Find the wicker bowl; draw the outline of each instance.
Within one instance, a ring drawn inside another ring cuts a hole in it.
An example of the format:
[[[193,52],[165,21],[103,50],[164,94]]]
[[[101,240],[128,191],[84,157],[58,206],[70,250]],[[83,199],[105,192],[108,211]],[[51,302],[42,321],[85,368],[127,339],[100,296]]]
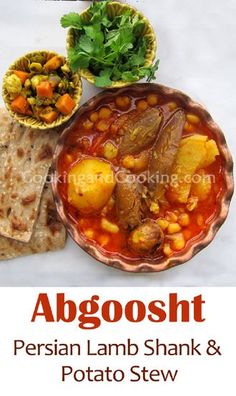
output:
[[[157,41],[155,33],[152,26],[146,17],[140,12],[136,9],[127,4],[123,4],[118,2],[112,2],[107,5],[108,14],[110,18],[120,15],[125,11],[131,10],[132,15],[136,14],[140,16],[145,25],[143,36],[147,38],[148,42],[148,47],[146,55],[146,60],[144,66],[147,67],[151,66],[155,60],[157,47]],[[74,47],[75,43],[75,29],[69,28],[67,36],[67,50]],[[85,79],[92,84],[95,84],[95,77],[89,69],[80,69],[80,75]],[[134,83],[121,80],[119,81],[113,82],[111,86],[105,87],[109,89],[114,88],[120,88],[128,86]],[[81,18],[85,21],[89,21],[90,15],[88,11],[90,9],[87,9],[80,14]]]
[[[233,161],[223,133],[220,128],[213,120],[211,116],[203,106],[193,100],[182,92],[162,85],[152,84],[137,84],[130,87],[117,90],[104,91],[89,100],[88,102],[81,106],[72,123],[65,128],[60,138],[55,151],[53,163],[53,181],[52,185],[57,209],[60,216],[69,233],[76,243],[86,252],[99,261],[111,267],[129,272],[159,272],[187,262],[211,242],[227,217],[234,189],[233,170]],[[188,244],[186,246],[184,250],[168,258],[168,256],[159,262],[152,258],[135,260],[123,257],[117,254],[105,252],[102,248],[82,237],[75,224],[68,215],[60,193],[59,185],[60,181],[60,175],[58,169],[58,160],[63,149],[67,138],[75,126],[78,119],[87,111],[93,111],[100,105],[107,101],[108,98],[128,94],[131,92],[144,96],[148,93],[164,95],[170,102],[175,101],[185,108],[197,115],[205,122],[210,129],[213,137],[217,143],[223,163],[222,173],[225,185],[225,188],[217,202],[217,213],[215,217],[204,232]]]
[[[53,123],[49,124],[39,120],[32,116],[29,116],[18,114],[12,111],[11,106],[10,107],[11,102],[9,94],[6,88],[6,80],[9,75],[11,75],[13,70],[18,70],[27,71],[28,64],[33,60],[36,55],[40,55],[47,61],[54,56],[59,54],[54,52],[44,51],[36,51],[27,54],[23,56],[18,59],[10,66],[3,79],[3,84],[2,95],[7,109],[12,117],[21,124],[27,127],[44,130],[51,128],[57,127],[69,120],[77,110],[79,106],[80,101],[82,94],[82,85],[80,76],[77,72],[72,74],[72,81],[75,87],[75,90],[73,98],[76,104],[71,114],[65,116],[61,114],[58,117]],[[61,54],[60,57],[65,58]]]

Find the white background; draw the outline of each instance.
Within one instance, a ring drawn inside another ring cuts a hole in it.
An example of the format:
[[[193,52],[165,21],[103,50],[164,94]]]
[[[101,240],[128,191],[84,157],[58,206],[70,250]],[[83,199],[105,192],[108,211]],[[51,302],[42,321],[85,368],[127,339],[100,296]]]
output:
[[[129,2],[144,12],[155,28],[158,38],[158,56],[161,61],[158,82],[183,90],[194,99],[204,104],[225,133],[232,155],[236,149],[236,22],[236,0],[142,0],[130,0]],[[0,286],[38,286],[93,286],[229,286],[236,285],[236,259],[235,248],[236,244],[235,227],[236,217],[235,213],[236,201],[234,200],[231,207],[230,216],[210,246],[184,265],[166,272],[157,274],[128,274],[106,267],[92,259],[70,240],[64,251],[33,256],[0,263]],[[70,11],[80,11],[89,4],[85,1],[8,1],[0,0],[0,81],[8,67],[17,57],[32,50],[45,49],[55,50],[60,53],[65,53],[65,43],[66,31],[60,27],[60,16]],[[84,82],[83,103],[98,91]]]
[[[130,290],[117,288],[93,288],[42,289],[43,293],[47,292],[55,315],[55,307],[56,293],[64,292],[66,298],[74,300],[77,304],[86,299],[90,299],[93,294],[98,294],[101,298],[100,303],[112,299],[117,299],[124,305],[132,299],[141,299],[146,305],[153,300],[162,300],[168,304],[168,293],[178,292],[178,298],[191,301],[193,297],[201,294],[206,303],[203,307],[203,315],[207,321],[200,323],[193,322],[191,317],[191,323],[151,323],[147,321],[133,324],[123,320],[115,324],[103,322],[99,329],[86,331],[78,329],[78,322],[68,323],[45,323],[42,317],[34,323],[30,322],[38,296],[39,290],[31,288],[20,289],[18,294],[16,288],[2,289],[0,291],[0,312],[1,318],[0,339],[0,393],[5,396],[22,395],[27,396],[58,395],[56,396],[99,395],[107,396],[114,395],[143,394],[173,396],[225,395],[232,396],[236,394],[235,375],[235,355],[236,351],[235,338],[236,325],[235,312],[235,288],[204,289],[186,288],[179,289],[153,288],[146,289],[134,288]],[[124,343],[129,338],[140,345],[140,355],[134,356],[96,356],[54,357],[30,357],[21,353],[16,357],[13,356],[13,340],[21,339],[28,343],[49,343],[57,339],[61,343],[79,343],[83,346],[87,339],[91,339],[95,350],[97,343]],[[122,369],[128,372],[130,366],[136,365],[145,366],[149,369],[164,369],[180,370],[174,383],[153,382],[93,383],[77,383],[70,380],[65,383],[61,383],[61,369],[62,365],[69,365],[77,369],[85,369],[89,366],[94,369],[101,369],[109,366],[114,369]],[[192,337],[196,343],[202,343],[201,350],[206,349],[207,341],[214,338],[221,349],[222,356],[159,356],[143,356],[142,342],[146,339],[157,339],[166,343],[189,343]]]

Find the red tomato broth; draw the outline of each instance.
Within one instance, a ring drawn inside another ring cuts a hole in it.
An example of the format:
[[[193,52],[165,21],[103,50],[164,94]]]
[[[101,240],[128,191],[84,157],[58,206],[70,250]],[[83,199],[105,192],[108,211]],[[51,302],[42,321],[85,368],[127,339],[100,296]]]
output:
[[[68,218],[76,227],[83,238],[96,246],[105,253],[120,256],[126,258],[134,262],[143,258],[130,250],[127,244],[128,237],[130,232],[121,229],[115,234],[111,234],[105,231],[101,227],[101,222],[102,216],[101,212],[90,216],[83,214],[67,202],[67,177],[68,173],[73,166],[80,161],[81,155],[96,156],[103,158],[102,155],[104,143],[108,141],[117,146],[119,136],[118,133],[112,133],[109,129],[105,132],[98,132],[95,123],[91,129],[85,129],[83,125],[93,112],[97,112],[104,107],[108,107],[112,112],[110,119],[110,124],[116,120],[119,115],[127,114],[135,108],[137,101],[147,99],[144,95],[139,96],[137,92],[132,92],[131,88],[129,95],[131,102],[130,107],[124,110],[117,108],[115,102],[114,97],[110,97],[95,109],[85,112],[77,121],[73,128],[65,139],[64,147],[58,159],[58,173],[63,181],[59,185],[59,190]],[[187,227],[183,227],[183,232],[186,230],[192,234],[187,238],[185,247],[179,251],[174,251],[174,257],[180,255],[192,245],[197,240],[201,238],[207,231],[219,212],[217,203],[220,201],[225,188],[224,178],[222,173],[223,165],[221,156],[218,156],[213,164],[206,168],[208,174],[214,175],[216,181],[212,185],[211,191],[207,200],[198,203],[197,208],[192,212],[187,212],[190,219],[190,223]],[[177,105],[174,110],[170,111],[167,104],[172,101],[158,94],[158,104],[151,107],[162,108],[165,122],[177,109],[182,108],[187,112],[189,109],[182,105],[181,100],[172,98]],[[215,140],[214,135],[206,123],[200,119],[199,124],[192,124],[190,130],[183,130],[183,137],[191,135],[195,133],[205,135]],[[161,207],[158,216],[149,212],[148,217],[155,219],[164,216],[166,210],[174,211],[185,207],[185,205],[175,204],[171,204],[167,207]],[[117,223],[117,215],[114,207],[106,217],[110,222]],[[165,257],[162,251],[159,251],[150,257],[159,263]],[[117,171],[120,158],[118,156],[115,160],[111,160],[114,170]],[[90,238],[85,235],[88,229],[93,231],[94,235]],[[198,225],[198,215],[202,216],[202,224]],[[103,245],[101,239],[107,240],[107,244]],[[72,157],[68,160],[67,155]]]

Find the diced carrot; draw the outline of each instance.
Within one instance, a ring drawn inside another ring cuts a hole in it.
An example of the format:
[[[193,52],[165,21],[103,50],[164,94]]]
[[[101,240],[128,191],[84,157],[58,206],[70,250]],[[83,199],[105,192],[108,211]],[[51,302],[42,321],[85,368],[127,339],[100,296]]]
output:
[[[43,81],[38,85],[36,87],[37,95],[41,98],[46,98],[51,99],[53,96],[53,89],[51,84],[47,81]]]
[[[61,96],[56,103],[56,108],[64,115],[68,115],[71,113],[75,106],[75,102],[71,97],[69,94],[65,94]]]
[[[28,79],[30,74],[26,72],[18,70],[14,70],[13,72],[21,81],[23,85],[27,79]]]
[[[28,103],[26,99],[23,95],[18,95],[11,103],[11,108],[14,112],[19,114],[28,115],[32,114],[30,110],[29,104]]]
[[[58,56],[54,56],[45,63],[44,68],[45,71],[53,71],[57,69],[61,66],[62,66],[63,62],[63,60],[62,58]]]
[[[55,111],[53,110],[47,113],[43,113],[43,111],[40,115],[41,120],[47,123],[48,124],[52,123],[53,122],[57,119],[58,115],[59,114]]]

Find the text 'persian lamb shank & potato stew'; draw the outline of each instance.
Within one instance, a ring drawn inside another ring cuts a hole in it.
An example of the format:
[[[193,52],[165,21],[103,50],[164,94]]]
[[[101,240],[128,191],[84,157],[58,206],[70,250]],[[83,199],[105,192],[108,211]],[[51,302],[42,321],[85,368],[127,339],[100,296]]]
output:
[[[218,214],[218,203],[226,187],[222,171],[224,160],[221,156],[214,134],[206,120],[201,118],[201,114],[188,107],[188,101],[175,94],[166,96],[155,84],[142,84],[144,88],[138,90],[136,86],[104,96],[83,110],[71,125],[65,136],[63,147],[57,159],[58,189],[68,221],[74,225],[84,240],[105,254],[123,258],[134,264],[142,259],[147,260],[151,259],[158,264],[167,258],[179,255],[206,232]]]

